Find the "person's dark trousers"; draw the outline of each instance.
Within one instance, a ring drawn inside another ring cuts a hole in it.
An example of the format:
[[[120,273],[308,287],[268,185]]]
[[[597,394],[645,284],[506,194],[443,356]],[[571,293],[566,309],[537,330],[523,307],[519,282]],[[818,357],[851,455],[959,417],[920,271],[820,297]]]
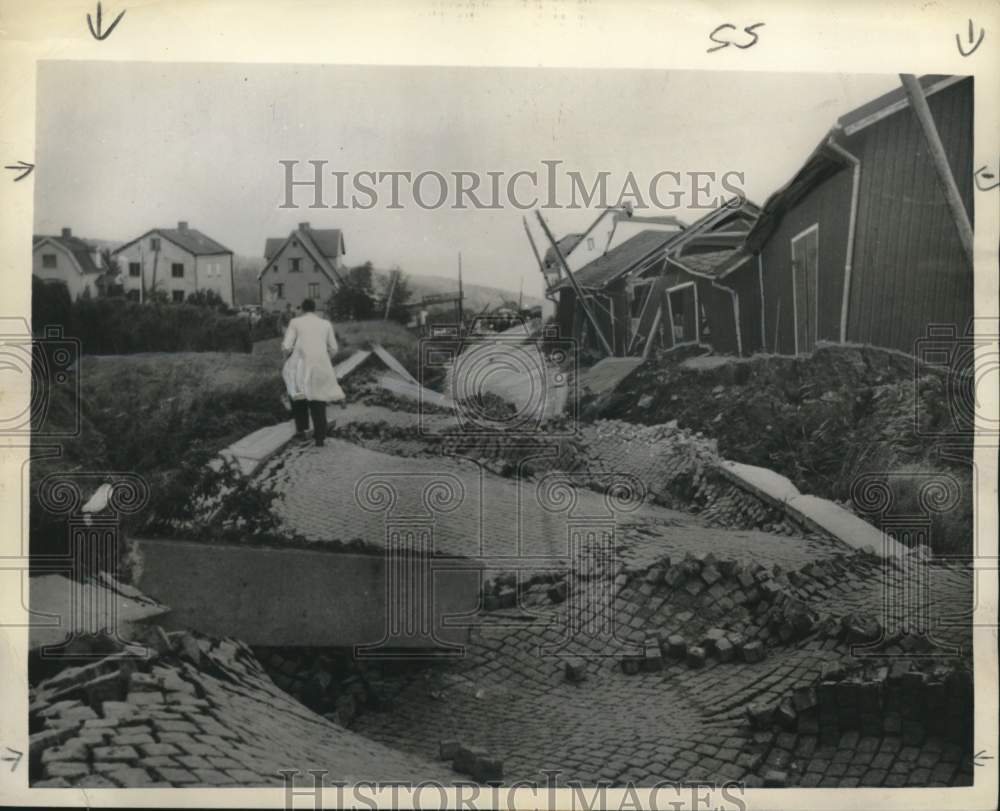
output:
[[[299,399],[292,401],[292,410],[297,433],[304,433],[308,431],[310,418],[311,415],[314,432],[314,440],[321,445],[327,434],[327,418],[326,403],[322,401]]]
[[[322,445],[327,433],[327,404],[322,401],[315,401],[308,401],[308,407],[312,420],[314,431],[314,438],[317,445]]]
[[[307,433],[309,426],[309,402],[304,399],[294,399],[292,402],[292,412],[295,424],[296,432],[300,434]]]

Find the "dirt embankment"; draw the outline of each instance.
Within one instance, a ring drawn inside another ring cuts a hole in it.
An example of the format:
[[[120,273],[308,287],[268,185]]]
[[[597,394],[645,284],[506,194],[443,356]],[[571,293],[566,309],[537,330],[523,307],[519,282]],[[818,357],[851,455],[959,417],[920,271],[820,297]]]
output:
[[[891,506],[881,518],[907,511],[927,512],[932,522],[931,543],[937,551],[955,553],[971,549],[971,437],[961,437],[964,392],[955,390],[958,376],[943,374],[899,353],[868,347],[824,346],[808,357],[760,356],[748,359],[696,358],[681,362],[663,358],[642,364],[612,392],[582,403],[583,420],[619,419],[651,426],[676,420],[679,425],[716,439],[721,457],[771,469],[790,478],[802,491],[844,502],[858,502],[858,488],[883,481],[891,491]],[[927,509],[921,504],[936,485],[949,491],[947,509]]]

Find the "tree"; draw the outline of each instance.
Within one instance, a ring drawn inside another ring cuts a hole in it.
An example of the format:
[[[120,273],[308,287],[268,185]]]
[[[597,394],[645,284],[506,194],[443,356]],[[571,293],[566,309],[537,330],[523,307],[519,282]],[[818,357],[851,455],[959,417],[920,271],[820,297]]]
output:
[[[327,303],[327,312],[334,321],[371,319],[376,307],[373,285],[374,272],[371,262],[367,262],[362,265],[354,267],[342,274],[343,282],[332,295]]]
[[[389,302],[387,318],[406,324],[410,320],[411,311],[405,306],[412,297],[412,291],[407,276],[401,271],[397,270],[379,279],[379,316],[386,316],[386,303]]]

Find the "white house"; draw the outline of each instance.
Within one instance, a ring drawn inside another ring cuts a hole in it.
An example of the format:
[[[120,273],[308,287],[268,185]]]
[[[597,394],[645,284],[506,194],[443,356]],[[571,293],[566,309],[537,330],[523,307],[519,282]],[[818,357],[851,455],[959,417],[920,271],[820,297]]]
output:
[[[313,229],[308,222],[302,223],[286,237],[268,238],[265,245],[266,264],[258,276],[261,306],[266,311],[284,311],[298,308],[305,298],[312,298],[320,307],[343,283],[341,275],[345,245],[341,229]]]
[[[233,252],[198,230],[190,227],[186,221],[179,221],[176,228],[155,228],[119,248],[113,253],[121,268],[125,295],[139,301],[154,291],[164,291],[173,301],[180,302],[197,292],[212,291],[231,307],[234,301]]]
[[[63,228],[60,236],[37,235],[33,236],[33,255],[32,274],[45,282],[64,284],[67,288],[72,299],[76,299],[85,294],[96,297],[99,293],[98,280],[102,274],[100,256],[98,247],[78,237],[73,236],[70,228]]]

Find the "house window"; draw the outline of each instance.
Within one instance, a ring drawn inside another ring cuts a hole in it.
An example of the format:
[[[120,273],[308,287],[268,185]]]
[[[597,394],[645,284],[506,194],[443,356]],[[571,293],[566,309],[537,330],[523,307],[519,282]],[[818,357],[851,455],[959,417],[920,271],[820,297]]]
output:
[[[160,251],[160,238],[150,238],[150,246],[153,251]]]
[[[318,263],[314,263],[313,266],[313,272],[316,273],[320,273],[321,269]]]
[[[57,254],[43,254],[42,259],[42,268],[53,269],[57,267]]]
[[[129,272],[129,277],[139,277],[141,272],[141,267],[139,262],[130,262],[128,266]]]
[[[136,289],[127,291],[127,298],[132,301],[140,301],[140,291]]]
[[[301,272],[301,258],[290,258],[290,266],[291,272]]]
[[[276,298],[280,299],[284,299],[284,287],[283,283],[277,283],[274,285]]]
[[[174,303],[179,303],[184,301],[185,294],[183,290],[173,290],[172,293],[172,299]]]
[[[184,278],[184,267],[183,263],[172,263],[172,278]]]
[[[308,296],[314,300],[319,298],[320,292],[320,287],[318,283],[309,283],[308,288]]]

